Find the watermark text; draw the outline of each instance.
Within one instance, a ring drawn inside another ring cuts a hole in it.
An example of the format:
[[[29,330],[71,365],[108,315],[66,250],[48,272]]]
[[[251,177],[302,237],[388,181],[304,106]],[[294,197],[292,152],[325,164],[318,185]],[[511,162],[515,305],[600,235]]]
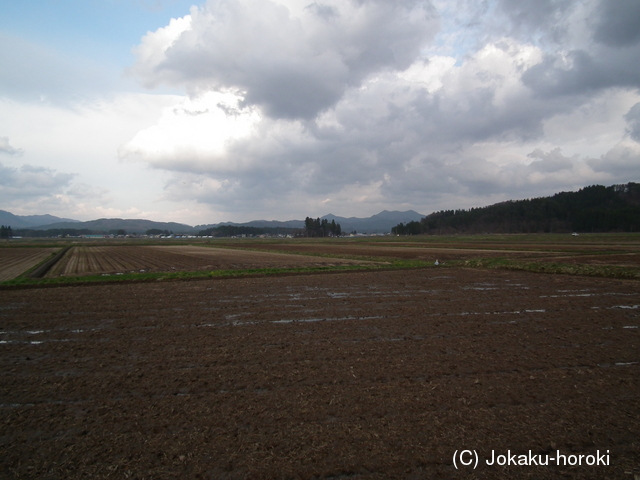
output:
[[[565,466],[606,466],[610,465],[610,455],[609,450],[603,451],[598,450],[593,454],[564,454],[559,450],[552,454],[544,454],[534,453],[530,450],[525,454],[512,453],[510,449],[505,453],[501,453],[491,450],[490,458],[482,460],[487,466],[546,466],[550,465]],[[453,461],[455,469],[466,468],[476,469],[481,462],[477,450],[456,450],[453,456]]]

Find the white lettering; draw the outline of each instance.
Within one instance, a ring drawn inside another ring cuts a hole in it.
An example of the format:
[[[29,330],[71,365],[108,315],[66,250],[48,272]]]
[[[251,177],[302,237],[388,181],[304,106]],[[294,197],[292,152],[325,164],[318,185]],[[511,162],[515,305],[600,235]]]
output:
[[[610,465],[610,459],[609,450],[602,453],[598,450],[593,454],[571,454],[567,455],[563,454],[558,450],[554,457],[547,454],[535,454],[530,450],[525,454],[518,455],[507,450],[506,454],[498,454],[495,450],[491,450],[491,458],[485,460],[486,465],[493,466],[493,465],[506,466],[516,465],[533,466],[548,466],[550,461],[559,466],[606,465]],[[460,455],[460,462],[467,466],[473,464],[473,451],[465,450]],[[466,462],[463,455],[470,456]]]
[[[460,463],[461,463],[466,466],[471,465],[473,462],[473,456],[471,451],[469,450],[465,450],[460,453]],[[463,456],[466,452],[470,457],[469,461],[465,463]]]

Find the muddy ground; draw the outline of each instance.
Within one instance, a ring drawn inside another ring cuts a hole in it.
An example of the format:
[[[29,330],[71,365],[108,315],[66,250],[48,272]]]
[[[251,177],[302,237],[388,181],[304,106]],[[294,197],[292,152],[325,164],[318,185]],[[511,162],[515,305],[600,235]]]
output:
[[[371,262],[337,258],[328,258],[316,256],[290,255],[276,252],[246,251],[190,245],[146,246],[118,245],[120,246],[73,246],[51,269],[45,277],[52,278],[63,276],[80,276],[84,275],[151,272],[202,271],[225,270],[240,270],[266,268],[313,267],[364,264]]]
[[[640,292],[638,281],[615,280],[448,268],[255,278],[0,290],[0,477],[5,478],[73,479],[80,478],[210,478],[215,479],[328,478],[334,479],[439,478],[588,478],[633,480],[640,472]],[[608,466],[487,466],[486,459],[509,451],[513,454],[607,455]],[[463,449],[478,451],[478,469],[455,470],[453,454]]]
[[[268,243],[258,244],[247,242],[230,242],[225,245],[237,249],[259,248],[266,251],[279,252],[292,252],[308,254],[339,255],[354,255],[379,259],[413,259],[429,261],[438,261],[463,260],[493,257],[507,257],[511,259],[525,259],[544,262],[559,262],[563,263],[628,266],[636,267],[640,266],[640,245],[629,243],[617,245],[613,243],[603,244],[572,244],[568,242],[555,244],[495,243],[476,244],[466,241],[459,242],[421,244],[417,242],[409,243],[371,242],[351,243],[347,242],[325,243]]]

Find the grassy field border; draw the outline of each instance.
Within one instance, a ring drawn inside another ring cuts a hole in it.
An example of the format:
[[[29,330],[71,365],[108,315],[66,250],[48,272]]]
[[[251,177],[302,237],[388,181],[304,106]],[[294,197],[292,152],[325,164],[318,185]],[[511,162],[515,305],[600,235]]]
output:
[[[47,246],[61,248],[83,245],[97,246],[102,245],[188,245],[244,251],[256,251],[274,253],[272,249],[261,249],[261,245],[277,243],[296,244],[315,244],[378,245],[393,246],[400,243],[404,247],[442,248],[455,243],[458,249],[482,249],[484,244],[491,243],[494,250],[496,244],[504,243],[505,255],[522,244],[537,245],[548,253],[564,253],[568,256],[614,254],[622,252],[614,247],[621,247],[629,253],[640,251],[640,234],[581,234],[578,238],[564,234],[508,234],[383,237],[366,237],[331,239],[204,239],[200,240],[188,239],[155,240],[150,239],[96,240],[79,241],[75,239],[68,241],[39,241],[22,244],[15,242],[0,244],[0,248],[23,246]],[[134,282],[168,281],[286,275],[298,275],[360,271],[435,267],[430,261],[418,260],[405,260],[389,257],[375,257],[359,255],[330,254],[315,252],[289,250],[276,253],[377,262],[364,265],[350,265],[315,267],[267,268],[227,270],[108,274],[51,278],[26,278],[38,265],[12,280],[0,282],[0,288],[17,288]],[[609,265],[573,264],[540,260],[511,259],[503,256],[493,256],[484,258],[449,261],[437,268],[458,267],[513,270],[547,274],[572,275],[640,280],[640,268]],[[602,245],[602,250],[580,251],[580,247]],[[564,246],[571,247],[573,252],[564,252]],[[558,252],[552,247],[561,247]]]
[[[0,289],[81,285],[90,284],[121,283],[191,280],[198,280],[218,278],[260,277],[267,276],[316,274],[325,273],[339,273],[359,271],[380,270],[414,269],[427,267],[430,263],[418,260],[400,260],[387,265],[387,263],[317,267],[272,268],[201,271],[134,273],[110,274],[49,278],[29,278],[23,277],[8,281],[0,282]]]
[[[586,276],[621,279],[640,279],[640,268],[616,266],[611,265],[570,264],[555,262],[529,262],[509,259],[501,257],[499,258],[490,258],[460,261],[455,263],[456,265],[473,268],[498,269],[524,271],[536,273]]]

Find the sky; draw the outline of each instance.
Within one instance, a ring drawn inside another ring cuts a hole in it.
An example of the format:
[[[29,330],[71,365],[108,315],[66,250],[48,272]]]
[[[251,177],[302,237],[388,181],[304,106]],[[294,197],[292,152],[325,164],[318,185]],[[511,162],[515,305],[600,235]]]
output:
[[[429,0],[24,0],[0,3],[0,209],[19,215],[48,214],[71,219],[138,218],[202,225],[226,221],[285,220],[322,216],[367,217],[385,210],[414,210],[425,215],[439,210],[478,207],[507,200],[540,197],[590,186],[640,182],[640,2],[636,0]]]

